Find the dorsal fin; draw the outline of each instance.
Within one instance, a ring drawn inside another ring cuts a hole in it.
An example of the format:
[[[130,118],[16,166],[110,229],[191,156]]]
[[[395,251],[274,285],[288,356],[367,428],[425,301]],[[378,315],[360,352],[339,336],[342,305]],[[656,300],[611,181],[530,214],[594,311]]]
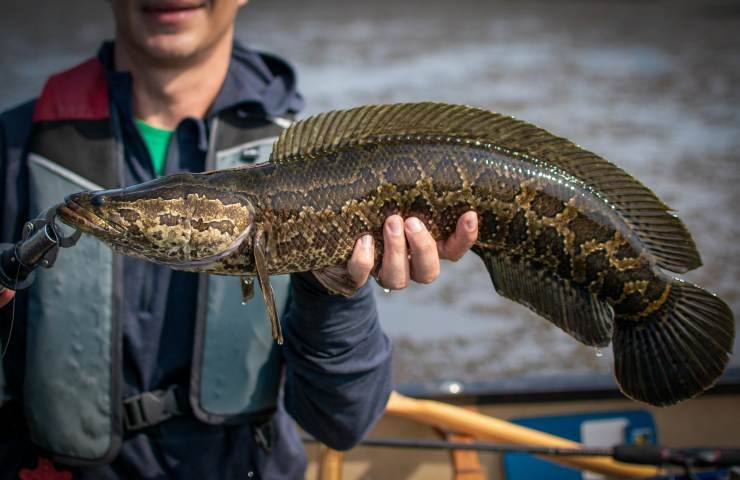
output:
[[[496,113],[468,106],[426,102],[400,104],[364,106],[348,110],[327,112],[299,122],[285,130],[274,145],[271,160],[276,163],[286,163],[298,159],[303,160],[321,151],[381,140],[385,137],[403,135],[460,138],[480,141],[527,157],[534,162],[542,162],[556,166],[598,192],[614,206],[618,214],[634,232],[659,266],[675,272],[685,272],[701,265],[701,261],[692,238],[685,226],[653,192],[617,166],[567,140],[526,122]]]

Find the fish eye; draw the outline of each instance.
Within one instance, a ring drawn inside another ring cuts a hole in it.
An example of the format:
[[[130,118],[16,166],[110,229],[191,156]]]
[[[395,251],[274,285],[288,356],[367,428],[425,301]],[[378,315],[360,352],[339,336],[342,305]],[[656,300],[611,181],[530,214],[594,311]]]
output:
[[[100,207],[104,205],[105,201],[105,197],[104,196],[100,194],[95,194],[97,195],[93,195],[90,199],[90,204],[96,207]]]

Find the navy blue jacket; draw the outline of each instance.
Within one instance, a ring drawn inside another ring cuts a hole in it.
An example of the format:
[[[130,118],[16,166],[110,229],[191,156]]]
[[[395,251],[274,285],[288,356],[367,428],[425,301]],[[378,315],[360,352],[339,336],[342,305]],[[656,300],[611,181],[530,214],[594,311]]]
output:
[[[110,466],[72,470],[76,478],[303,478],[306,456],[286,411],[307,431],[333,448],[346,449],[354,445],[381,414],[391,390],[390,343],[380,328],[370,287],[366,285],[352,298],[331,295],[308,273],[292,275],[291,300],[284,317],[285,343],[282,350],[287,365],[282,404],[274,418],[273,452],[268,455],[254,443],[250,425],[213,426],[200,423],[191,415],[176,417],[144,432],[126,436],[119,457]],[[188,386],[192,353],[197,276],[126,257],[124,267],[123,397],[175,384]],[[185,118],[177,127],[168,155],[165,173],[203,171],[209,137],[208,118],[227,109],[236,109],[246,115],[278,116],[294,114],[304,105],[296,90],[293,69],[276,57],[256,53],[236,44],[227,77],[206,119]],[[22,223],[27,219],[27,192],[24,153],[31,125],[32,101],[0,115],[0,242],[17,242]],[[14,329],[3,365],[8,387],[16,399],[0,411],[0,478],[16,478],[18,468],[34,467],[38,453],[29,442],[18,405],[22,400],[27,297],[20,291],[16,301]],[[102,46],[98,56],[107,70],[111,96],[122,116],[127,184],[139,183],[154,178],[153,166],[145,145],[133,121],[131,109],[131,75],[114,70],[111,43]],[[0,331],[3,345],[8,341],[11,307],[0,309]]]

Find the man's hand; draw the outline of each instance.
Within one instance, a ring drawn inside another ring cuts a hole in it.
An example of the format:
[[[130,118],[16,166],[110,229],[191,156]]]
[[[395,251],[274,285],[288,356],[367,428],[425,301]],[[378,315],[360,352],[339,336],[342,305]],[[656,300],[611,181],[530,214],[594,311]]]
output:
[[[411,217],[404,221],[400,216],[394,215],[387,218],[384,225],[384,250],[382,264],[379,273],[379,282],[383,287],[394,290],[406,288],[411,280],[421,283],[429,283],[435,280],[439,274],[440,268],[439,259],[457,261],[467,252],[477,239],[478,231],[477,213],[471,211],[464,214],[459,218],[454,234],[446,240],[435,241],[430,233],[419,219]],[[365,235],[357,241],[351,258],[348,263],[348,272],[358,286],[362,286],[367,280],[374,266],[374,245],[371,235]]]
[[[0,286],[0,308],[4,307],[7,304],[13,299],[15,293],[14,291]]]

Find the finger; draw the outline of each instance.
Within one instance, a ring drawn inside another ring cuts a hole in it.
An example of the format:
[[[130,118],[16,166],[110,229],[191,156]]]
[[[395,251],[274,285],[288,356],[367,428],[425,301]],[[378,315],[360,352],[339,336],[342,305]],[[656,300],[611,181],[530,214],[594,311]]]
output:
[[[1,308],[8,304],[13,298],[15,294],[16,293],[12,290],[3,288],[0,292],[0,308]]]
[[[431,234],[420,220],[414,217],[411,217],[405,220],[405,232],[410,251],[411,263],[411,279],[420,283],[430,283],[438,277],[440,269],[439,260],[439,256],[436,243]]]
[[[454,234],[446,240],[438,242],[437,246],[440,254],[440,258],[456,261],[460,259],[474,244],[477,239],[478,233],[478,222],[477,213],[470,211],[462,215],[459,219]]]
[[[358,288],[364,285],[368,279],[374,265],[374,246],[373,237],[369,234],[363,236],[356,241],[352,256],[348,262],[347,266],[347,270],[350,276]]]
[[[387,288],[396,290],[406,288],[409,282],[409,265],[403,219],[397,215],[392,215],[386,220],[383,231],[384,237],[384,248],[381,269],[379,275],[381,285]]]

